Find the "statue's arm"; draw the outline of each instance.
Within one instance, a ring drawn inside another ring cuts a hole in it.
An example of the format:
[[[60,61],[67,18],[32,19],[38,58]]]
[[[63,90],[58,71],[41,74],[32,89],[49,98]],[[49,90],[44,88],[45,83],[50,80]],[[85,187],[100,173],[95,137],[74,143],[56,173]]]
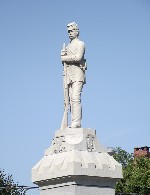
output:
[[[83,42],[79,42],[81,43],[78,43],[77,49],[75,54],[69,55],[70,56],[67,55],[61,56],[61,60],[64,62],[69,63],[73,63],[71,62],[76,63],[80,63],[83,57],[85,50],[85,44]]]

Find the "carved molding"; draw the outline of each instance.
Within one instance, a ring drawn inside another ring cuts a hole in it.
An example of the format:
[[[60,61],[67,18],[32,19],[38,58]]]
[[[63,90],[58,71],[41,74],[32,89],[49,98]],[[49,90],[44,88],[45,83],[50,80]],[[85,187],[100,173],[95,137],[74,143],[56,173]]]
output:
[[[90,134],[88,135],[87,136],[87,149],[90,153],[91,152],[95,150],[95,143],[94,136]]]
[[[65,150],[65,137],[63,136],[59,136],[61,137],[55,137],[53,140],[53,152],[56,153],[64,152]]]

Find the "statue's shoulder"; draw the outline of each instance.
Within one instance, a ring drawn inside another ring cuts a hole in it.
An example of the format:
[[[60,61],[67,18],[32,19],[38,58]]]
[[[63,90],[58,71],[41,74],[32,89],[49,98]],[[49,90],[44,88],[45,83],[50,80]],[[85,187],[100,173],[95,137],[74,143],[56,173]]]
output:
[[[85,46],[85,43],[82,41],[78,39],[78,44],[81,46]]]

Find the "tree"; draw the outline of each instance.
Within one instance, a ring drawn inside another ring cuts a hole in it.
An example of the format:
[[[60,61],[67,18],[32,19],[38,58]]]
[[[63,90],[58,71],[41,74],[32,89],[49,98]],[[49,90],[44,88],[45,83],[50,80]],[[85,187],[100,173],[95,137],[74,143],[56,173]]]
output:
[[[0,195],[25,195],[25,191],[24,189],[19,187],[17,182],[17,184],[15,184],[13,180],[13,176],[8,174],[7,176],[4,171],[5,170],[1,170],[0,168]]]
[[[125,151],[120,148],[116,148],[116,153],[114,156],[115,159],[122,164],[123,170],[123,179],[122,179],[118,182],[117,183],[116,188],[116,192],[121,193],[125,192],[126,193],[137,193],[140,195],[149,195],[150,193],[150,158],[140,157],[133,159],[133,155]]]
[[[130,162],[133,160],[133,156],[132,152],[131,154],[127,152],[120,147],[116,147],[115,150],[115,154],[113,156],[116,160],[117,161],[122,164],[122,165],[124,169],[129,163]]]

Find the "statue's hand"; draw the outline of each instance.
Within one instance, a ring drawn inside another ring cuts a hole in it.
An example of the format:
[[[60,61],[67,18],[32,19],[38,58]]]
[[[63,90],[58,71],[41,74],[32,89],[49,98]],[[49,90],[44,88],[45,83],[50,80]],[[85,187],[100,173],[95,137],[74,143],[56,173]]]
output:
[[[61,50],[61,61],[64,62],[65,62],[65,61],[67,54],[65,50]]]
[[[64,62],[66,61],[67,56],[65,55],[61,55],[61,61]]]
[[[61,56],[65,56],[66,55],[66,51],[65,50],[61,50]]]

